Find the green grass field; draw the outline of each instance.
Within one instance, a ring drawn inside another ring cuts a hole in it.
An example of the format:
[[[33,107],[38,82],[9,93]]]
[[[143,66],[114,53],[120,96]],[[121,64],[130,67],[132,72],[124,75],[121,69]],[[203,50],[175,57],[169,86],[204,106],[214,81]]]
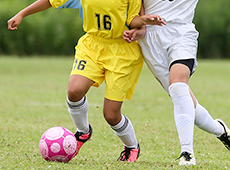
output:
[[[132,100],[125,101],[123,107],[122,112],[131,119],[135,129],[137,137],[141,147],[141,153],[139,159],[134,163],[117,162],[116,160],[123,149],[123,145],[105,121],[102,114],[102,107],[104,92],[104,84],[98,88],[91,88],[87,95],[89,103],[89,119],[94,131],[91,141],[84,144],[78,155],[68,163],[47,162],[42,157],[39,150],[38,145],[39,140],[44,131],[53,126],[63,126],[75,132],[74,126],[67,110],[66,101],[66,95],[68,80],[68,76],[71,69],[73,58],[69,57],[26,58],[8,57],[1,56],[0,61],[0,152],[0,169],[26,169],[30,170],[35,169],[67,170],[74,169],[80,169],[84,170],[93,169],[97,170],[106,169],[127,170],[131,169],[135,170],[162,169],[204,169],[208,170],[215,169],[230,169],[230,152],[219,141],[216,137],[200,130],[201,129],[195,128],[194,141],[194,148],[197,161],[197,166],[185,167],[178,166],[178,160],[174,160],[180,155],[180,149],[179,142],[173,117],[173,109],[172,102],[152,75],[145,65],[143,69]],[[201,60],[195,73],[190,80],[190,86],[201,104],[207,108],[214,118],[220,118],[230,125],[229,109],[230,97],[229,85],[230,61],[226,60]]]

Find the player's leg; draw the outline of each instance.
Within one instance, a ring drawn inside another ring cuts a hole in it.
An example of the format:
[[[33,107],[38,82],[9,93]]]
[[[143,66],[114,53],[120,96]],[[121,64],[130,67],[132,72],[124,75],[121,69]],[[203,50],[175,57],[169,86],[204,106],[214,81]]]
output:
[[[121,155],[118,159],[118,160],[132,162],[136,161],[137,157],[138,158],[140,150],[139,145],[136,138],[135,133],[133,126],[131,122],[125,115],[121,114],[121,110],[122,102],[117,101],[113,101],[105,98],[104,103],[104,109],[103,111],[105,119],[114,131],[115,133],[121,140],[124,144],[124,150],[121,154]]]
[[[195,104],[195,125],[199,128],[209,133],[214,134],[217,138],[221,140],[228,150],[230,150],[230,131],[226,124],[221,120],[220,119],[214,120],[207,110],[203,106],[199,104],[194,95],[192,91],[190,89],[190,93],[192,97]]]
[[[188,85],[189,77],[190,79],[191,69],[189,68],[193,68],[194,61],[195,60],[192,59],[188,60],[181,60],[180,62],[176,61],[171,65],[169,76],[169,93],[174,105],[174,117],[181,147],[181,152],[180,165],[194,165],[196,164],[194,155],[193,144],[194,123],[195,115],[194,103],[190,94],[190,90]]]
[[[176,32],[171,31],[171,29],[167,31],[173,36],[173,37],[167,52],[168,56],[169,70],[169,93],[174,105],[174,116],[179,138],[181,146],[181,157],[179,165],[195,165],[196,163],[194,155],[193,144],[194,126],[195,114],[195,110],[193,100],[190,94],[190,89],[188,85],[189,79],[191,75],[194,71],[197,64],[196,59],[196,55],[198,43],[197,44],[198,33],[195,28],[193,24],[186,24],[184,25],[179,25],[171,26],[178,31]]]
[[[69,109],[68,109],[71,116],[75,125],[80,132],[87,133],[89,130],[88,118],[87,114],[88,110],[88,103],[87,99],[85,95],[91,86],[94,82],[91,80],[87,78],[80,75],[72,75],[69,80],[68,91],[67,101]]]
[[[169,69],[168,63],[172,61],[176,61],[178,56],[175,54],[180,54],[180,51],[174,51],[175,55],[168,57],[166,52],[162,49],[160,44],[155,40],[146,38],[146,40],[139,40],[142,47],[142,52],[144,55],[144,59],[150,70],[165,90],[171,97],[173,101],[174,107],[174,115],[179,136],[182,145],[181,150],[182,160],[186,157],[191,158],[191,154],[194,154],[193,147],[193,140],[194,118],[195,113],[193,101],[189,93],[189,88],[188,84],[190,73],[194,71],[195,65],[192,60],[189,60],[187,65],[184,63],[185,64],[178,63],[173,66],[171,64],[171,69],[169,73]],[[195,164],[195,159],[192,155],[192,164]],[[169,88],[169,80],[170,78],[170,82],[171,88]],[[154,36],[154,31],[151,36],[150,37]],[[180,109],[185,109],[185,113],[183,110]],[[180,49],[179,47],[174,49]],[[179,107],[181,103],[182,107]],[[189,151],[184,153],[183,151]],[[169,78],[170,73],[171,77]]]
[[[85,95],[94,82],[91,80],[83,76],[79,75],[72,75],[69,80],[68,91],[67,101],[69,114],[70,114],[74,124],[77,129],[77,131],[75,134],[75,136],[78,142],[77,149],[77,153],[84,142],[85,142],[91,137],[92,133],[92,129],[88,121],[88,103],[87,99]]]
[[[68,105],[68,109],[75,126],[76,126],[77,130],[78,131],[74,134],[78,142],[77,148],[78,146],[77,153],[81,146],[91,137],[92,133],[92,129],[88,121],[88,103],[87,99],[85,95],[89,89],[92,85],[98,87],[100,86],[104,79],[104,71],[97,64],[95,55],[95,51],[99,51],[97,54],[100,55],[100,51],[105,48],[99,43],[99,42],[96,38],[92,37],[88,34],[86,34],[78,41],[78,45],[76,47],[76,52],[74,61],[72,69],[70,76],[68,88],[68,95],[67,99]],[[92,47],[91,50],[88,50],[88,46],[92,44],[97,44],[97,46]]]
[[[143,64],[143,60],[139,45],[136,42],[128,43],[121,39],[113,45],[114,51],[108,50],[108,55],[103,58],[103,60],[111,60],[110,57],[116,55],[114,59],[113,57],[113,62],[109,62],[106,66],[107,70],[105,72],[105,81],[106,85],[104,105],[104,111],[103,109],[105,119],[114,131],[116,135],[120,138],[124,145],[124,149],[120,156],[117,160],[123,161],[134,162],[138,158],[140,150],[132,123],[125,115],[121,114],[121,108],[122,104],[125,99],[131,99],[134,92],[135,86],[140,75]]]
[[[203,106],[199,104],[194,95],[192,91],[190,89],[190,93],[192,97],[195,104],[194,103],[195,111],[195,125],[199,128],[207,132],[214,134],[219,137],[220,136],[224,133],[224,131],[223,127],[218,121],[214,120],[207,110]]]

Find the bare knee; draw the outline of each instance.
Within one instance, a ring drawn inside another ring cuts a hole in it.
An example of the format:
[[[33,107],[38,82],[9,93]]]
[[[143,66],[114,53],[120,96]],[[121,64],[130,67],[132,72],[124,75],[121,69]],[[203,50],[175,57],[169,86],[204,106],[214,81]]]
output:
[[[79,100],[83,98],[85,94],[83,90],[79,88],[70,88],[72,87],[68,88],[68,99],[73,102],[79,101]]]
[[[169,83],[170,85],[177,82],[182,82],[188,84],[188,83],[190,76],[190,72],[189,68],[185,65],[181,64],[176,64],[172,65],[172,66],[170,70],[169,77]]]
[[[78,100],[82,99],[89,89],[94,82],[91,80],[83,76],[77,75],[72,75],[70,78],[68,86],[68,99],[73,102],[80,101]]]
[[[104,107],[103,112],[105,120],[112,126],[113,126],[119,123],[121,119],[121,110],[122,102],[107,100],[109,99],[105,99],[104,103]]]
[[[111,124],[109,125],[114,126],[120,122],[121,118],[121,114],[119,113],[105,113],[104,111],[104,117],[108,124]]]

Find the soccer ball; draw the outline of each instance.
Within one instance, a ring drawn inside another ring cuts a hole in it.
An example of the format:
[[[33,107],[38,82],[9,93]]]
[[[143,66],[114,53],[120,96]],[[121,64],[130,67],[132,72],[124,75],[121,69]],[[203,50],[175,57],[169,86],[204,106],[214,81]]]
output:
[[[68,162],[75,156],[77,147],[77,141],[73,133],[69,130],[63,127],[53,127],[45,131],[41,137],[39,144],[39,148],[42,156],[45,160],[49,161]]]

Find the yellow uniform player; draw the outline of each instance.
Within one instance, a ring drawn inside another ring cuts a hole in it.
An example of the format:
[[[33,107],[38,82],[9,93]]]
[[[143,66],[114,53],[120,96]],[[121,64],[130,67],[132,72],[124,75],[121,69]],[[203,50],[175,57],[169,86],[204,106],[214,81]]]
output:
[[[138,158],[140,150],[133,126],[130,120],[121,113],[121,107],[124,100],[132,97],[136,83],[140,74],[143,62],[142,55],[139,46],[136,42],[128,43],[122,38],[123,32],[128,29],[127,25],[131,28],[144,26],[145,24],[162,25],[163,21],[159,16],[153,15],[139,16],[142,0],[53,0],[37,0],[36,2],[21,11],[8,21],[8,29],[15,30],[23,18],[34,13],[45,10],[51,7],[58,8],[79,8],[83,23],[83,27],[86,34],[80,38],[76,47],[76,52],[72,70],[69,81],[67,101],[68,105],[68,110],[77,129],[75,136],[78,142],[77,154],[81,146],[92,136],[92,128],[88,121],[88,102],[85,95],[91,86],[93,85],[98,87],[104,80],[106,85],[103,114],[106,120],[114,131],[124,144],[124,148],[118,160],[123,161],[134,162]]]

